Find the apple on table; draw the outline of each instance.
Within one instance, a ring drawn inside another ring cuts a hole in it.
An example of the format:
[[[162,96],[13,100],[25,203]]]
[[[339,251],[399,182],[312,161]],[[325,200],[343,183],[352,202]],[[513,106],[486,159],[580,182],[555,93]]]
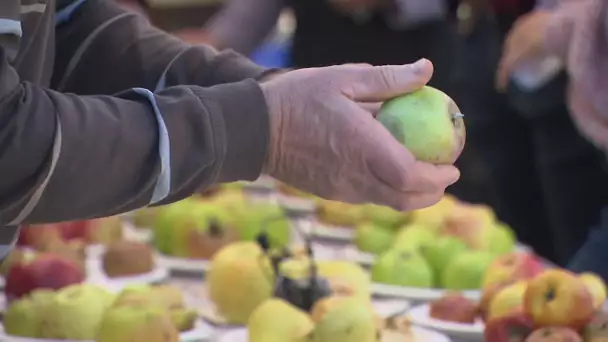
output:
[[[10,268],[6,277],[6,283],[4,291],[8,301],[21,298],[36,289],[49,289],[56,290],[73,284],[82,283],[85,279],[85,273],[81,266],[76,261],[56,255],[50,254],[39,254],[32,261],[15,265]]]

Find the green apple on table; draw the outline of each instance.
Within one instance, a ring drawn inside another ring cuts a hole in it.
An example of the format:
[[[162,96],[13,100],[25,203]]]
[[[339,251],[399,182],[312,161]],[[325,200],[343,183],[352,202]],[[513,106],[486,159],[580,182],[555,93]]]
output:
[[[280,206],[274,203],[252,202],[247,205],[240,213],[236,213],[234,218],[235,226],[239,235],[241,240],[248,241],[255,241],[260,233],[265,231],[268,235],[270,246],[274,248],[280,248],[288,246],[291,238],[291,224],[289,219],[286,214]]]
[[[361,221],[369,221],[376,225],[388,228],[398,229],[406,222],[408,218],[408,214],[404,212],[397,211],[392,208],[385,206],[378,205],[370,203],[362,206],[361,211]]]
[[[371,222],[364,222],[357,225],[355,229],[354,243],[360,251],[375,254],[379,254],[389,249],[393,243],[395,238],[395,233],[394,229],[378,225]]]
[[[265,301],[258,306],[252,313],[247,323],[249,342],[309,342],[309,336],[314,328],[314,324],[308,314],[285,301],[281,299],[273,298]]]
[[[484,276],[487,269],[496,258],[496,255],[485,251],[468,250],[460,253],[452,260],[448,263],[441,276],[441,284],[443,288],[450,290],[466,290],[481,289]]]
[[[432,229],[421,225],[409,225],[404,227],[396,234],[393,246],[402,249],[414,249],[419,250],[424,248],[429,245],[435,243],[437,236]]]
[[[421,253],[427,261],[432,269],[435,276],[435,280],[439,282],[444,271],[448,264],[453,260],[461,253],[465,252],[467,248],[466,244],[462,241],[454,237],[448,236],[436,238],[434,242],[426,245],[421,249]],[[439,283],[435,286],[442,286]]]
[[[497,222],[493,228],[488,229],[487,235],[487,239],[488,243],[485,250],[498,255],[503,255],[512,251],[516,248],[517,240],[515,232],[507,225],[501,222]]]
[[[371,272],[372,280],[377,283],[400,286],[411,287],[419,287],[424,288],[433,287],[434,283],[434,276],[431,267],[425,259],[415,250],[392,248],[383,254],[377,259],[372,267]]]

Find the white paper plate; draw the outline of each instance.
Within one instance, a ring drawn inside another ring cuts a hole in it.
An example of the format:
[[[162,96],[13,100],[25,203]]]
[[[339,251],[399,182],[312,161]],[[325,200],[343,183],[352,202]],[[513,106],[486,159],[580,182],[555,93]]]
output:
[[[426,288],[404,287],[384,284],[376,283],[372,283],[372,294],[377,297],[401,298],[417,302],[425,302],[438,299],[444,296],[448,291],[441,289]],[[479,300],[481,296],[481,290],[460,291],[466,298],[473,300]]]
[[[170,270],[180,271],[185,272],[200,273],[204,273],[209,269],[210,265],[210,260],[202,260],[182,258],[168,256],[159,254],[157,257],[158,264]]]
[[[138,284],[153,284],[162,282],[168,279],[170,276],[168,269],[157,264],[155,268],[151,272],[143,274],[129,276],[110,278],[106,275],[102,268],[100,259],[89,259],[87,262],[87,282],[101,285],[113,291],[120,291],[126,287]]]
[[[438,332],[433,331],[418,327],[411,327],[415,337],[414,342],[450,342],[450,339],[446,336]],[[244,328],[239,328],[237,329],[233,329],[222,334],[217,338],[217,342],[248,342],[248,331]],[[392,334],[382,339],[382,342],[400,342],[405,341],[402,334],[398,334],[392,335]]]
[[[475,324],[465,324],[450,322],[435,319],[429,316],[430,308],[429,303],[412,308],[408,313],[408,316],[413,324],[439,331],[452,337],[469,341],[476,341],[483,340],[483,337],[485,326],[481,319],[476,320]]]
[[[354,229],[350,228],[334,226],[327,225],[316,221],[308,221],[301,224],[301,226],[305,233],[309,234],[313,237],[320,239],[328,240],[345,243],[351,242],[354,237]]]
[[[180,342],[203,342],[212,341],[215,333],[212,327],[205,323],[200,319],[196,324],[195,328],[189,331],[184,332],[180,333]],[[0,327],[0,341],[5,342],[73,342],[70,340],[42,339],[36,339],[12,336],[5,334],[3,327]],[[92,341],[76,341],[79,342],[94,342]]]
[[[409,301],[401,299],[375,299],[372,301],[372,305],[375,311],[380,317],[384,318],[388,318],[393,316],[397,316],[404,315],[411,309],[411,305]]]

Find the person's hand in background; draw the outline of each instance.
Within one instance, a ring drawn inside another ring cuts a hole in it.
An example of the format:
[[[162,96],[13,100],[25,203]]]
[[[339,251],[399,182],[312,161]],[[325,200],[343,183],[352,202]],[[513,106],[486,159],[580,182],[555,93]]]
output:
[[[515,22],[505,41],[503,48],[503,53],[498,67],[496,85],[499,90],[504,90],[507,86],[510,78],[512,74],[517,67],[521,63],[533,58],[540,56],[545,53],[544,48],[544,40],[546,29],[548,26],[552,15],[550,11],[541,10],[537,10],[523,16]]]
[[[389,206],[401,210],[411,210],[434,204],[443,196],[445,189],[459,179],[459,172],[454,166],[448,165],[437,166],[417,161],[373,116],[375,105],[368,109],[360,103],[377,103],[420,88],[428,82],[433,72],[432,64],[425,59],[414,64],[399,66],[346,65],[321,68],[302,69],[281,75],[261,85],[269,107],[271,132],[269,150],[264,172],[277,179],[325,198],[356,203],[371,202]]]

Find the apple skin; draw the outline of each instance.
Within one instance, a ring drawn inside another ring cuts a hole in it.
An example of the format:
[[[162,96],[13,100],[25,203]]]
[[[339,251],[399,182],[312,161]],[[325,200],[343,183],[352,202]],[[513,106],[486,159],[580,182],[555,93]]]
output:
[[[579,275],[579,277],[587,287],[593,298],[594,304],[594,309],[599,310],[607,299],[607,290],[606,285],[602,278],[594,273],[587,272]]]
[[[525,281],[520,281],[502,288],[491,301],[487,313],[487,319],[490,320],[494,318],[505,316],[522,308],[524,300],[524,296],[527,288],[528,283]]]
[[[441,234],[458,238],[462,240],[469,248],[477,250],[487,250],[489,231],[495,228],[496,217],[494,212],[489,206],[472,204],[461,204],[459,208],[455,210],[447,217],[441,230]]]
[[[479,301],[479,312],[480,316],[484,322],[487,320],[487,314],[489,310],[491,304],[496,295],[503,289],[515,283],[515,281],[507,281],[499,283],[494,283],[490,285],[483,288],[482,291],[481,297]]]
[[[26,264],[21,264],[11,267],[6,277],[5,294],[9,301],[21,298],[36,289],[48,289],[55,290],[63,288],[70,285],[81,283],[85,280],[85,275],[81,267],[74,261],[51,254],[43,254],[38,256],[32,261]]]
[[[544,327],[538,329],[534,331],[526,338],[525,342],[583,342],[582,338],[576,331],[569,328],[563,327]]]
[[[450,292],[441,298],[430,303],[430,317],[439,320],[467,324],[474,324],[478,312],[478,307],[475,302],[468,299],[458,292]]]
[[[593,297],[588,290],[586,285],[575,275],[565,270],[555,269],[548,269],[533,279],[529,281],[524,297],[524,311],[531,316],[536,324],[541,327],[546,326],[554,326],[569,327],[577,330],[587,325],[594,315]]]
[[[484,341],[493,342],[525,342],[527,337],[534,330],[534,323],[531,317],[520,310],[521,311],[514,312],[509,315],[492,319],[486,322],[484,333]]]
[[[600,311],[597,311],[593,318],[589,323],[583,330],[582,334],[585,342],[608,342],[608,313]]]
[[[531,279],[542,273],[544,267],[542,261],[535,255],[531,253],[515,251],[504,255],[496,259],[488,269],[484,276],[483,285],[484,288],[490,286],[495,283],[502,283],[511,281],[526,280]]]
[[[434,164],[453,164],[461,154],[466,140],[466,132],[464,121],[461,116],[455,116],[461,112],[458,107],[452,99],[440,90],[428,86],[424,86],[418,90],[392,99],[384,103],[376,118],[385,128],[419,160]]]

